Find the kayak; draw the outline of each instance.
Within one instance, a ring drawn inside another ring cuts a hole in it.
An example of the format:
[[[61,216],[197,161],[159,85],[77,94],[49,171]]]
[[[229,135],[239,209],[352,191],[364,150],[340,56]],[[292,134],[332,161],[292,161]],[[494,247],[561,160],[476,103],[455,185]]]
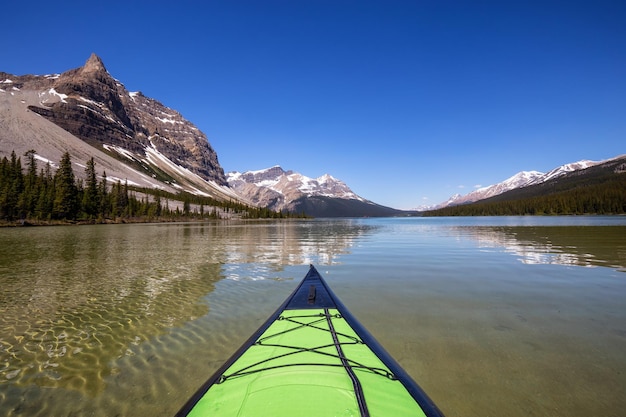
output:
[[[443,415],[428,396],[355,318],[331,290],[312,264],[302,282],[277,310],[244,344],[182,407],[176,416],[299,417],[352,416],[416,416],[437,417]]]

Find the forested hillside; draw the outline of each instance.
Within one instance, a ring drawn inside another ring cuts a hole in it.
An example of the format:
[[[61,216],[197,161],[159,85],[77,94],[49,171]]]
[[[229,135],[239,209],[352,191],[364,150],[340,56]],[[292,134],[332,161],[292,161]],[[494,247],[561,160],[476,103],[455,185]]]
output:
[[[163,191],[133,187],[119,181],[111,184],[103,171],[99,181],[93,157],[85,164],[86,181],[75,178],[69,153],[64,154],[54,175],[50,163],[39,169],[34,150],[25,153],[26,165],[24,169],[20,158],[13,151],[10,159],[5,157],[0,160],[0,224],[23,224],[27,223],[44,224],[52,222],[83,222],[92,223],[138,221],[165,221],[238,217],[247,218],[274,218],[288,216],[267,209],[251,207],[240,203],[224,202],[210,198],[183,193],[175,195]]]
[[[474,216],[497,215],[560,215],[573,214],[577,215],[586,214],[626,214],[626,158],[618,158],[606,163],[571,173],[545,183],[513,190],[475,203],[448,207],[423,213],[424,216]]]

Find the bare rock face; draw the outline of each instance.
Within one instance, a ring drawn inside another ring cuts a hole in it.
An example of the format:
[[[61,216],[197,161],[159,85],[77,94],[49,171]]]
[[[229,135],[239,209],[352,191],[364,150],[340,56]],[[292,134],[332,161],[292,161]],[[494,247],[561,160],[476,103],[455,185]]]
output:
[[[13,88],[38,90],[40,104],[27,107],[84,141],[109,153],[117,153],[118,159],[135,164],[146,164],[161,154],[176,165],[220,186],[227,186],[227,181],[216,154],[201,131],[177,112],[140,93],[131,93],[108,73],[101,59],[93,53],[83,67],[52,76],[15,76],[0,72],[0,79],[11,79]]]

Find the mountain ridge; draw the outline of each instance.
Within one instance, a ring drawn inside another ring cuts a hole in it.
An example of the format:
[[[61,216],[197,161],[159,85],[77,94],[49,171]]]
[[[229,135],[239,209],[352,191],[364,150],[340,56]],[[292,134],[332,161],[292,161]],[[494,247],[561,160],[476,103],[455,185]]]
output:
[[[108,183],[125,182],[133,186],[161,189],[174,194],[181,191],[228,201],[234,200],[249,205],[280,207],[284,210],[300,210],[306,204],[308,212],[312,207],[323,205],[328,209],[321,211],[326,216],[333,216],[331,206],[339,207],[343,215],[368,215],[374,212],[395,213],[394,209],[384,208],[353,193],[345,183],[327,174],[314,179],[289,171],[280,174],[282,179],[274,178],[275,183],[256,192],[261,198],[249,199],[246,192],[238,192],[230,185],[214,151],[204,133],[176,111],[141,93],[128,91],[122,83],[111,75],[100,57],[93,52],[82,66],[58,74],[38,75],[16,75],[0,72],[0,123],[4,128],[0,134],[0,155],[8,156],[13,151],[20,155],[35,149],[35,158],[56,167],[65,151],[69,151],[79,178],[84,175],[84,163],[93,156],[98,170],[105,173]],[[316,201],[308,203],[303,200],[313,197]]]
[[[424,212],[423,216],[472,216],[515,215],[622,214],[626,213],[626,154],[601,161],[567,164],[545,174],[546,180],[510,190],[488,198],[470,203],[450,206]]]
[[[127,179],[134,185],[161,188],[174,192],[182,190],[195,194],[226,200],[239,198],[228,186],[223,169],[219,164],[216,153],[200,130],[176,111],[138,92],[129,92],[124,85],[109,74],[103,62],[96,54],[92,54],[82,67],[71,69],[60,74],[19,76],[0,72],[0,108],[4,109],[0,117],[4,129],[0,134],[0,151],[8,155],[13,149],[21,153],[33,148],[42,160],[59,161],[62,150],[70,150],[75,161],[86,162],[85,154],[94,156],[98,164],[108,172],[113,171],[112,177]],[[93,147],[89,149],[78,144],[70,135]],[[69,134],[57,131],[57,126]],[[40,116],[42,120],[37,120],[33,115]],[[128,167],[120,167],[119,161]],[[28,136],[34,139],[29,143]]]
[[[313,216],[357,216],[406,215],[412,212],[381,206],[356,194],[342,181],[327,174],[313,178],[275,166],[263,170],[225,174],[205,134],[178,112],[139,92],[130,92],[108,72],[101,58],[94,53],[87,60],[84,65],[58,74],[17,76],[0,71],[0,155],[8,156],[13,151],[20,155],[35,149],[36,159],[56,165],[65,151],[70,151],[79,178],[88,159],[94,157],[99,172],[106,172],[108,182],[125,181],[130,185],[160,189],[173,193],[183,191],[197,195],[290,211],[304,211]],[[455,195],[438,207],[452,206],[494,197],[508,191],[542,183],[602,162],[583,160],[558,167],[546,173],[523,171],[500,183],[478,189],[464,196]]]
[[[317,178],[312,178],[291,170],[286,171],[278,165],[257,171],[231,172],[227,173],[227,179],[231,187],[244,197],[256,204],[267,207],[275,211],[303,212],[316,217],[336,217],[387,216],[400,215],[402,211],[376,204],[356,194],[342,181],[327,173]]]
[[[587,168],[614,160],[624,156],[624,154],[616,157],[600,161],[582,160],[565,164],[557,167],[545,173],[538,171],[521,171],[499,183],[493,184],[489,186],[479,188],[465,195],[456,194],[452,196],[446,201],[436,205],[427,207],[422,207],[419,211],[435,210],[447,207],[477,202],[491,198],[509,191],[533,185],[541,184],[569,173]]]

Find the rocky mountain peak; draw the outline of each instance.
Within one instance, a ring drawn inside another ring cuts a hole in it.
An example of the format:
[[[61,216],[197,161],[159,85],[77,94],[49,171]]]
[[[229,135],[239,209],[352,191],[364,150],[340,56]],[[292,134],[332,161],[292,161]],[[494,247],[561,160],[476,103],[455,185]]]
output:
[[[281,177],[285,175],[289,175],[293,173],[292,171],[285,171],[278,165],[266,169],[255,171],[248,171],[241,174],[241,179],[249,183],[258,183],[266,181],[277,181]]]
[[[107,71],[101,58],[94,53],[93,52],[82,68],[82,73],[84,74],[100,72],[107,72]]]
[[[291,170],[286,171],[279,166],[256,171],[248,171],[243,173],[235,172],[229,173],[227,177],[229,185],[241,195],[260,206],[267,206],[274,210],[283,210],[294,211],[294,201],[304,197],[309,197],[313,196],[366,202],[366,200],[356,194],[344,183],[328,174],[324,174],[318,178],[311,178]]]
[[[151,178],[161,177],[164,181],[177,182],[182,180],[181,173],[186,170],[200,178],[193,179],[202,183],[200,189],[208,185],[203,182],[212,182],[221,187],[228,186],[216,154],[209,144],[206,135],[179,113],[157,101],[140,94],[128,92],[122,83],[108,73],[101,58],[93,52],[83,67],[68,70],[57,77],[23,76],[13,77],[23,89],[37,91],[39,102],[34,105],[29,105],[28,109],[42,116],[78,138],[131,165],[143,167]],[[168,166],[163,166],[163,161],[167,161]]]
[[[239,195],[256,205],[269,208],[276,211],[285,211],[297,213],[304,213],[318,217],[350,217],[373,216],[386,216],[397,215],[401,211],[378,205],[357,195],[343,182],[328,174],[316,178],[312,178],[291,170],[285,171],[278,165],[263,170],[243,172],[230,172],[227,176],[228,183]]]

